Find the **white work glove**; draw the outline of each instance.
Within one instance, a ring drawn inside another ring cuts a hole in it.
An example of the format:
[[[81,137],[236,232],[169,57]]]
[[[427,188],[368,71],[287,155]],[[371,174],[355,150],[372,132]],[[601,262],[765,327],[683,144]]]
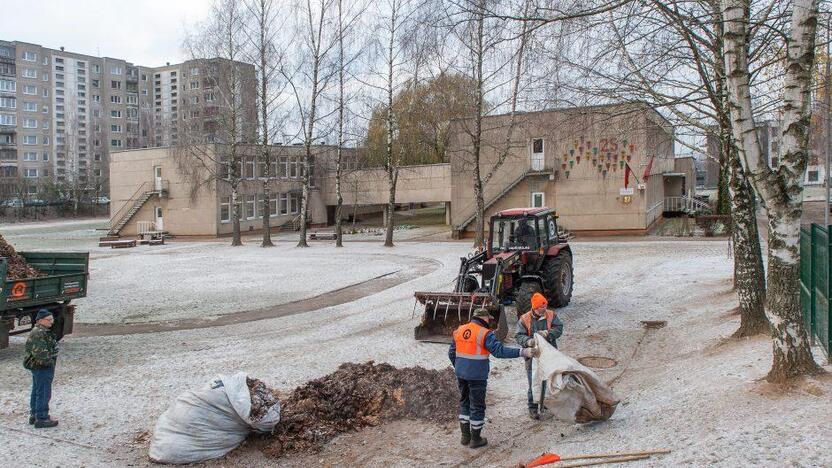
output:
[[[521,356],[525,358],[535,358],[539,357],[541,353],[539,348],[534,347],[532,348],[525,348],[521,349]]]
[[[532,337],[527,340],[525,346],[529,348],[533,348],[537,346],[536,340],[535,339],[533,335]]]
[[[537,332],[535,333],[541,337],[541,338],[545,340],[548,338],[548,333],[550,332],[543,330]]]

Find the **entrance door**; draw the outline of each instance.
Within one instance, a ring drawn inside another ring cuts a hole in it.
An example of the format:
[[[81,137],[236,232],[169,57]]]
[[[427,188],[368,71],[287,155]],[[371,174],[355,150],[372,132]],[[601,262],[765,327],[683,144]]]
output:
[[[153,167],[154,175],[154,186],[156,191],[161,191],[162,189],[162,175],[161,166],[155,166]]]
[[[155,214],[155,230],[158,231],[163,231],[164,229],[163,221],[162,208],[157,206],[154,210]]]
[[[536,171],[540,171],[544,170],[545,163],[544,162],[544,140],[541,138],[536,138],[532,140],[530,159],[530,164],[531,170]]]

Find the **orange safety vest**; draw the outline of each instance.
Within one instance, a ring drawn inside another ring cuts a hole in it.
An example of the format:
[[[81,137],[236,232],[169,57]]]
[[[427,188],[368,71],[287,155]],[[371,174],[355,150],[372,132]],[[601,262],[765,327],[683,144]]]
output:
[[[487,360],[490,354],[485,345],[486,334],[491,330],[486,327],[480,325],[472,321],[457,328],[453,334],[457,357],[476,360]]]
[[[531,329],[532,311],[530,310],[521,316],[520,320],[526,328],[527,334],[531,335]],[[547,331],[551,329],[551,325],[554,317],[554,311],[547,308],[544,315],[546,319],[546,327]]]

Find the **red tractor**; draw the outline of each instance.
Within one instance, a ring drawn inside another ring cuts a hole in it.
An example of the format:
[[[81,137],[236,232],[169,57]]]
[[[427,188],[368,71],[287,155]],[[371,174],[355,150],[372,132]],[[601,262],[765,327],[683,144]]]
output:
[[[544,293],[552,307],[563,307],[570,302],[573,285],[572,251],[565,238],[558,235],[557,216],[553,210],[546,208],[516,208],[499,212],[490,219],[488,240],[485,250],[479,250],[461,259],[461,264],[453,292],[415,292],[415,299],[425,307],[421,322],[415,329],[415,339],[422,341],[449,342],[453,329],[470,320],[474,308],[488,308],[495,319],[496,337],[502,341],[507,336],[509,323],[517,320],[506,316],[505,306],[514,302],[518,316],[530,310],[531,296],[537,292]]]

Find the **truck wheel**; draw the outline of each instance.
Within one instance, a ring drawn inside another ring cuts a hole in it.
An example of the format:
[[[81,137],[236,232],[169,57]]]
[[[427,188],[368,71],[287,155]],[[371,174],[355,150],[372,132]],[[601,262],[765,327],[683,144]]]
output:
[[[547,289],[547,299],[553,307],[563,307],[569,304],[572,295],[573,285],[573,278],[572,257],[570,252],[561,250],[558,254],[545,260],[542,266],[541,273]]]
[[[525,281],[520,286],[515,296],[516,309],[516,313],[518,317],[527,312],[531,309],[531,297],[536,293],[541,292],[540,285],[535,281]]]

